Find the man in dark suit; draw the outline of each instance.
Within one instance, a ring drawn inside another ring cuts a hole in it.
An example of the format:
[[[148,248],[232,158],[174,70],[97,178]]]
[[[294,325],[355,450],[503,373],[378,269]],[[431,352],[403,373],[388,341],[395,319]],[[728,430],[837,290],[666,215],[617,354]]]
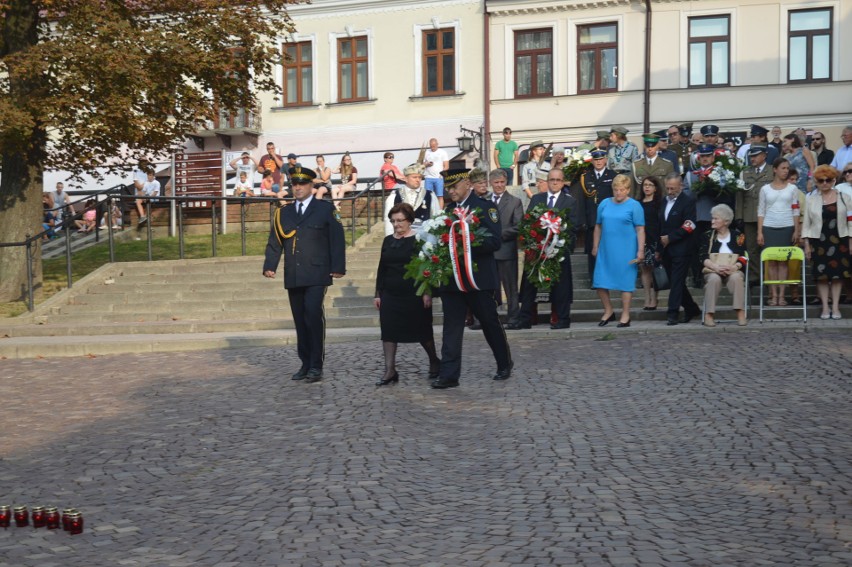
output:
[[[498,210],[502,230],[501,237],[502,243],[499,249],[494,253],[501,285],[506,297],[507,313],[507,325],[508,329],[519,328],[518,250],[517,243],[517,227],[523,215],[523,207],[520,199],[506,192],[507,178],[504,170],[497,169],[491,172],[490,184],[493,192],[492,199]],[[499,286],[496,294],[499,296]]]
[[[679,323],[687,323],[702,312],[693,299],[686,285],[686,279],[691,257],[695,248],[693,238],[696,226],[696,203],[692,196],[683,192],[683,181],[677,173],[670,173],[665,180],[667,195],[665,206],[660,209],[660,240],[657,245],[657,255],[665,267],[671,284],[668,301],[667,324],[671,326]],[[681,305],[684,309],[683,319],[677,319]]]
[[[593,234],[596,221],[597,207],[605,199],[613,196],[612,189],[612,181],[617,174],[607,167],[607,152],[603,150],[593,150],[591,154],[592,160],[592,167],[587,169],[573,184],[570,189],[570,194],[576,201],[578,220],[575,230],[584,231],[584,252],[587,256],[588,266],[590,277],[594,274],[595,258],[591,253],[593,242]]]
[[[471,247],[472,259],[476,267],[472,270],[473,282],[462,267],[458,276],[460,285],[452,277],[447,285],[440,288],[443,311],[443,339],[439,377],[430,385],[437,389],[458,387],[461,370],[461,357],[466,314],[468,307],[482,326],[483,333],[498,365],[494,380],[507,380],[511,375],[513,364],[505,334],[498,317],[494,292],[499,286],[497,268],[493,253],[501,247],[501,228],[498,211],[492,202],[477,197],[472,191],[467,169],[443,170],[444,190],[448,197],[446,212],[450,214],[457,208],[467,209],[470,214],[476,211],[481,227],[487,232],[487,236],[480,240],[480,245]]]
[[[298,355],[301,361],[301,368],[291,376],[293,380],[304,380],[308,383],[319,382],[322,378],[324,355],[325,321],[323,306],[325,293],[333,278],[341,278],[345,273],[345,238],[339,215],[331,203],[313,198],[312,191],[315,174],[312,170],[300,167],[292,167],[287,171],[296,201],[276,211],[266,250],[263,275],[274,279],[282,252],[284,256],[284,285],[288,292],[289,301],[297,333]]]
[[[573,248],[576,228],[579,223],[576,200],[568,193],[564,191],[564,175],[562,170],[555,169],[548,172],[548,192],[535,194],[531,199],[526,212],[543,203],[548,209],[559,211],[563,214],[567,214],[571,225],[570,234],[562,235],[567,239],[566,248],[567,253],[561,265],[561,277],[551,290],[551,300],[557,315],[556,323],[551,323],[551,329],[561,329],[570,327],[570,311],[573,300],[573,285],[570,252]],[[521,284],[521,307],[519,328],[531,328],[532,317],[538,291],[525,277]]]

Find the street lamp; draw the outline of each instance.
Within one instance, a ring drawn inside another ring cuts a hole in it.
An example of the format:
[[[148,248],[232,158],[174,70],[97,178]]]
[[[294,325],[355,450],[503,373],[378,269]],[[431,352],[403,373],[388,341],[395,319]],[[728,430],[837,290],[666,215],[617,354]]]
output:
[[[479,156],[479,160],[486,162],[485,155],[483,152],[483,142],[484,134],[482,125],[478,130],[468,129],[460,125],[461,136],[457,138],[459,150],[465,153],[472,152],[476,152]]]

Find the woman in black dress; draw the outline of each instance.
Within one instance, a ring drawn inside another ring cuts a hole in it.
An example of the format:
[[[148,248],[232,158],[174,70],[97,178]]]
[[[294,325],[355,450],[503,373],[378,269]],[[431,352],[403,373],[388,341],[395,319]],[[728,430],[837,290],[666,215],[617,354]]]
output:
[[[654,176],[648,176],[643,180],[641,188],[641,204],[643,208],[645,219],[645,235],[644,260],[640,265],[642,282],[645,293],[645,305],[642,310],[649,311],[656,311],[658,302],[657,291],[654,287],[653,272],[656,263],[655,252],[660,235],[659,211],[663,200],[663,182]]]
[[[395,357],[398,343],[420,343],[428,355],[430,364],[429,379],[437,379],[440,361],[437,356],[433,335],[432,318],[432,300],[430,295],[416,296],[414,280],[404,278],[405,268],[415,253],[415,234],[411,227],[414,220],[414,211],[408,203],[399,203],[392,207],[388,215],[394,230],[393,234],[384,238],[378,270],[374,303],[380,312],[380,324],[385,364],[385,375],[376,383],[376,387],[398,382],[399,374],[395,367]]]

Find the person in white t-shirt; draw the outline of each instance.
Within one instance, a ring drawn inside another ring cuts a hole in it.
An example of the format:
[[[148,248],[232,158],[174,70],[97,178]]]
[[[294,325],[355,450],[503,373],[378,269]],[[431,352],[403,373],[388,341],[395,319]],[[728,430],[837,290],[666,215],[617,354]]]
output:
[[[137,195],[140,196],[154,197],[159,195],[161,187],[159,182],[155,178],[154,170],[147,170],[147,179],[141,189],[137,189]],[[145,213],[145,199],[137,199],[135,200],[137,211],[139,217],[138,224],[144,224],[148,219]]]
[[[437,139],[433,138],[429,142],[429,148],[424,155],[424,179],[425,187],[428,191],[432,191],[438,198],[438,204],[441,209],[444,205],[443,194],[444,185],[441,173],[449,168],[449,157],[445,150],[439,148]]]
[[[235,179],[235,183],[239,180],[241,173],[246,172],[247,180],[253,187],[254,181],[254,176],[255,172],[258,168],[258,162],[247,152],[243,152],[240,157],[232,160],[229,164],[230,167],[236,171]]]

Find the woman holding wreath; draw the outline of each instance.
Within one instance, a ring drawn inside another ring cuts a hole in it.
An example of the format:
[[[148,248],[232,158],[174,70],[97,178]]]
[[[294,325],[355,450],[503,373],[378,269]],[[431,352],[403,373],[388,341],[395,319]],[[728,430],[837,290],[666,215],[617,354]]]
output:
[[[430,295],[416,296],[414,281],[405,279],[406,266],[415,254],[415,233],[412,229],[414,210],[408,203],[400,203],[393,206],[388,214],[394,229],[393,234],[386,236],[383,242],[377,274],[374,304],[380,313],[380,324],[385,364],[385,375],[374,385],[383,386],[398,382],[399,374],[395,366],[395,357],[398,343],[420,342],[429,357],[429,379],[437,378],[440,361],[437,356],[432,327],[432,301]]]
[[[720,204],[711,208],[711,230],[707,231],[699,242],[699,259],[703,267],[705,286],[705,309],[704,326],[716,327],[715,315],[716,305],[723,283],[733,296],[733,307],[737,315],[738,325],[744,326],[748,323],[744,307],[745,288],[744,283],[744,276],[747,265],[746,256],[747,252],[745,236],[741,231],[729,227],[734,217],[734,212],[728,205]]]

